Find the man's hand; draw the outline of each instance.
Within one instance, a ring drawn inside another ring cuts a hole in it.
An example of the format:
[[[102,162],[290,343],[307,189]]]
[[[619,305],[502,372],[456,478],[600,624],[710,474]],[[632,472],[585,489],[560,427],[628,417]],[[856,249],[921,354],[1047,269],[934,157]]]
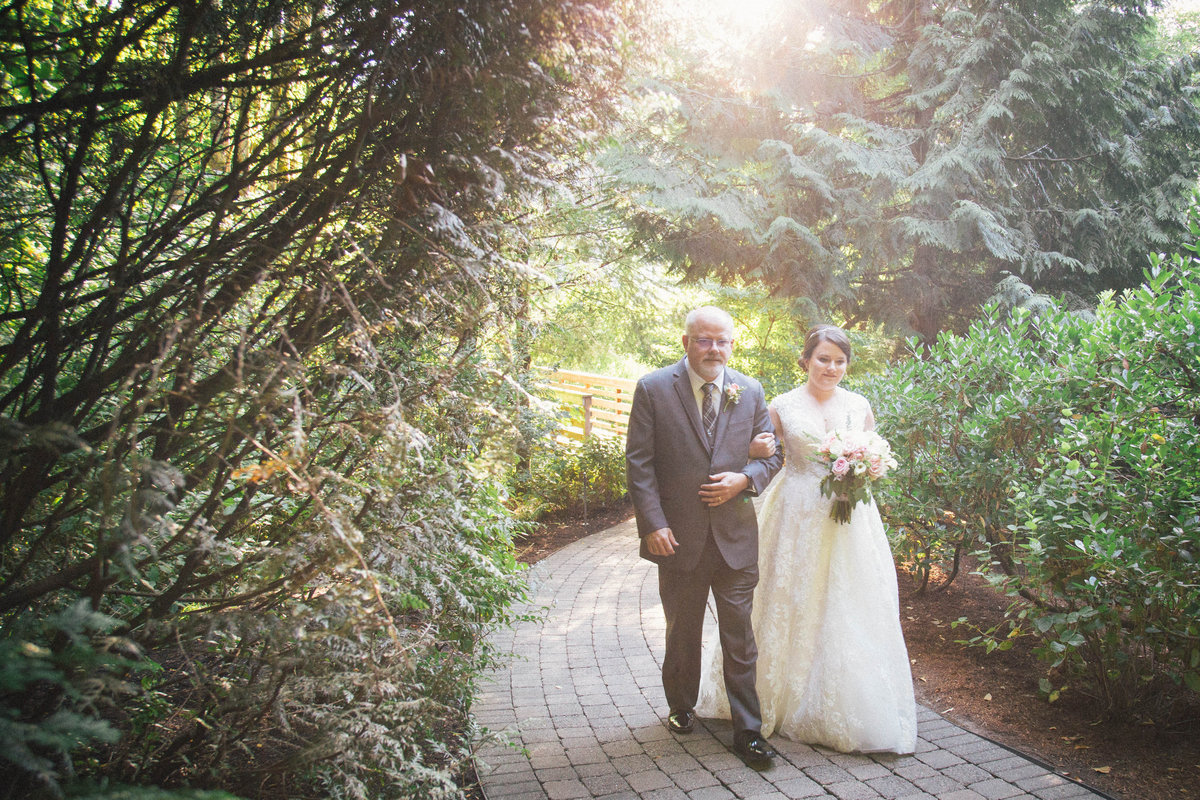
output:
[[[708,476],[711,482],[700,487],[700,500],[709,507],[716,507],[738,496],[750,485],[750,478],[742,472],[723,472]]]
[[[749,451],[749,457],[753,459],[760,459],[769,458],[775,454],[776,448],[776,439],[773,433],[764,430],[752,439]]]
[[[652,532],[646,536],[646,542],[648,551],[653,555],[658,556],[670,556],[675,554],[675,549],[678,545],[678,542],[674,536],[670,528],[662,528]]]

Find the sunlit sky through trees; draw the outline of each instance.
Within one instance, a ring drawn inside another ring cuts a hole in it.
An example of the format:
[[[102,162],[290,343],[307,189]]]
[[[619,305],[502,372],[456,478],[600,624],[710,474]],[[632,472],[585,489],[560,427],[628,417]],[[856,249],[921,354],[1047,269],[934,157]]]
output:
[[[697,37],[708,40],[718,49],[740,46],[767,27],[779,13],[793,3],[805,2],[802,0],[662,0],[663,5],[671,16],[680,20],[686,27],[695,29],[688,32]],[[1161,11],[1180,13],[1200,12],[1200,0],[1164,0]]]

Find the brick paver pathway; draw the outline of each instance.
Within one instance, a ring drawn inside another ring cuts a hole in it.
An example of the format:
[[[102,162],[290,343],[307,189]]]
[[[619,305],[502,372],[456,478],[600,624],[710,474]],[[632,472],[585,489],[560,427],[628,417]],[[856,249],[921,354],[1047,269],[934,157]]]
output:
[[[579,798],[679,800],[781,800],[789,798],[952,800],[1059,800],[1106,797],[919,707],[918,752],[910,756],[845,754],[771,737],[781,756],[775,767],[762,773],[750,769],[728,750],[732,735],[727,721],[704,720],[691,735],[677,736],[667,731],[659,672],[665,634],[654,566],[637,558],[636,535],[631,521],[573,543],[539,563],[532,570],[533,591],[526,610],[538,616],[493,638],[499,650],[515,654],[508,666],[487,677],[473,709],[479,724],[506,733],[509,745],[489,744],[479,754],[478,767],[487,800],[574,800]]]

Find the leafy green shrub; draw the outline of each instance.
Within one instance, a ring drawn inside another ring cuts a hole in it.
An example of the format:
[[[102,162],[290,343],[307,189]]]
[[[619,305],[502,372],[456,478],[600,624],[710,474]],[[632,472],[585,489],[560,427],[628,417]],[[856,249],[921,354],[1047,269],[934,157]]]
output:
[[[223,792],[182,789],[170,790],[152,787],[129,787],[119,786],[100,790],[88,791],[82,794],[69,794],[70,800],[240,800],[236,796]]]
[[[525,515],[535,519],[553,513],[569,513],[586,515],[593,510],[611,506],[623,499],[626,493],[624,441],[618,437],[601,432],[590,435],[579,444],[564,445],[552,439],[542,440],[546,443],[533,451],[529,483],[522,490],[518,500],[526,510]]]
[[[975,548],[984,573],[1014,598],[1008,631],[991,630],[973,641],[1005,649],[1018,634],[1037,636],[1039,652],[1064,680],[1079,676],[1110,715],[1167,714],[1171,698],[1200,694],[1200,259],[1178,254],[1170,259],[1156,258],[1143,286],[1102,302],[1094,315],[1069,314],[1051,306],[1036,314],[1018,308],[1005,320],[994,307],[962,337],[943,335],[923,358],[912,358],[868,385],[882,427],[902,462],[885,488],[886,508],[899,551],[913,559],[924,573]],[[1061,689],[1048,681],[1043,688],[1054,695]]]
[[[901,464],[882,489],[897,551],[912,566],[923,586],[939,568],[948,582],[956,576],[963,555],[980,543],[995,547],[1000,558],[1007,558],[1013,515],[1009,485],[1054,439],[1061,402],[1037,389],[1040,375],[1058,370],[1051,355],[1057,343],[1042,336],[1037,318],[1020,310],[1002,323],[998,309],[990,307],[962,338],[944,332],[922,357],[900,361],[885,375],[868,378],[861,386],[872,402],[881,431],[890,441]],[[909,345],[917,353],[915,339]]]
[[[1073,352],[1071,393],[1063,407],[1055,446],[1040,454],[1030,471],[1013,484],[1016,571],[1002,577],[1002,585],[1034,602],[1017,613],[1040,639],[1040,654],[1054,665],[1085,672],[1111,714],[1127,715],[1135,710],[1157,716],[1170,710],[1154,705],[1168,701],[1176,684],[1200,695],[1200,325],[1200,262],[1176,256],[1167,263],[1157,259],[1145,285],[1099,307],[1096,324]]]

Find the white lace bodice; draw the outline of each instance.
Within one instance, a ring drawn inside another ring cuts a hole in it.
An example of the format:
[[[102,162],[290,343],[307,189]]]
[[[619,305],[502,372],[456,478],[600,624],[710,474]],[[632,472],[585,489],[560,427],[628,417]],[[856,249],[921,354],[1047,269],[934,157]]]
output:
[[[777,431],[784,441],[785,467],[788,471],[809,473],[821,477],[824,468],[816,462],[815,449],[825,434],[832,430],[864,430],[870,413],[870,403],[861,395],[839,387],[828,401],[820,403],[809,393],[805,386],[801,386],[775,398],[770,405],[776,410],[782,424],[782,431]]]

